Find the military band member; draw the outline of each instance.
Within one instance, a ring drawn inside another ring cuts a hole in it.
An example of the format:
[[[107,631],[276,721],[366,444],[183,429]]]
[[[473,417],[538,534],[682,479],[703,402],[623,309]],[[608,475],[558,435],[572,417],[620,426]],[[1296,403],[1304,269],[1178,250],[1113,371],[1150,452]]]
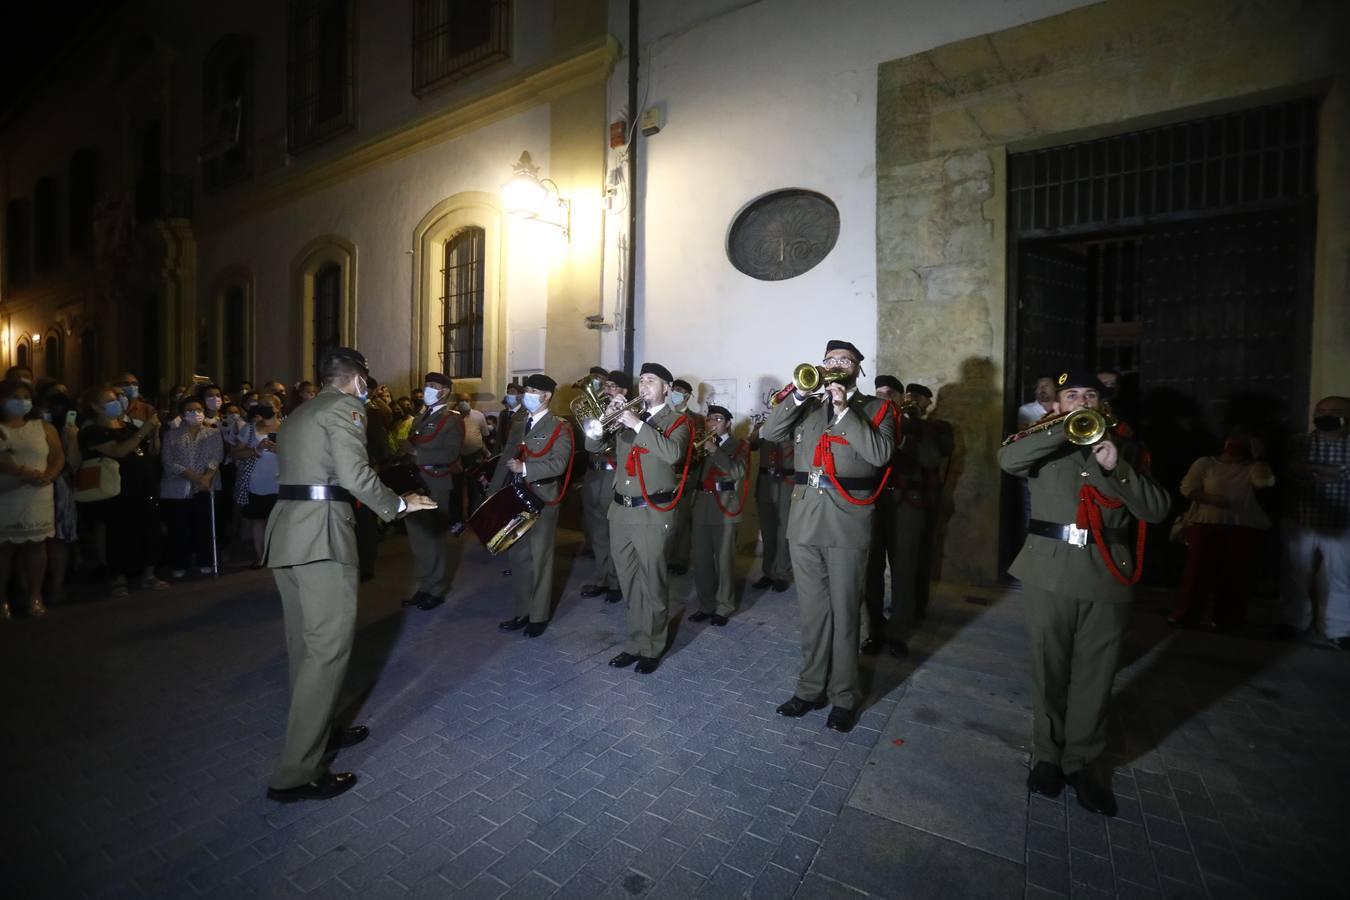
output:
[[[714,626],[725,626],[736,607],[735,580],[735,531],[740,521],[747,492],[741,488],[748,475],[750,450],[748,443],[730,435],[732,416],[728,409],[719,405],[709,405],[705,420],[710,443],[696,470],[691,470],[691,478],[696,474],[697,489],[693,512],[692,562],[699,609],[688,618],[694,623],[710,619]]]
[[[590,498],[585,491],[583,481],[582,502],[582,518],[583,548],[577,555],[584,558],[595,558],[595,545],[593,539],[592,529],[589,524],[592,518]],[[593,389],[599,394],[604,393],[608,371],[601,366],[591,366],[587,376]],[[601,514],[606,510],[602,507]]]
[[[554,551],[560,505],[574,453],[573,434],[569,421],[553,415],[548,407],[557,383],[545,374],[532,374],[525,378],[522,399],[524,414],[515,418],[503,449],[503,457],[488,487],[489,496],[504,487],[510,478],[520,477],[545,503],[536,523],[508,551],[516,599],[515,616],[498,626],[505,631],[524,630],[528,637],[543,635],[551,618]]]
[[[368,367],[360,352],[338,347],[320,363],[324,386],[315,398],[294,410],[277,435],[280,489],[266,529],[263,562],[272,569],[282,600],[291,689],[285,744],[270,780],[267,796],[279,802],[331,798],[355,785],[354,773],[330,773],[324,762],[326,752],[359,742],[369,734],[365,726],[333,730],[332,716],[350,655],[356,616],[359,572],[352,500],[357,500],[388,522],[401,513],[433,508],[433,500],[416,493],[401,498],[382,484],[367,462],[364,401],[367,395]]]
[[[827,374],[840,380],[825,385],[822,393],[804,396],[795,391],[773,409],[761,433],[764,441],[794,441],[794,482],[788,532],[800,608],[803,664],[794,696],[776,709],[781,716],[799,717],[830,702],[834,706],[826,723],[832,729],[849,732],[856,723],[861,698],[858,681],[859,625],[876,492],[895,445],[895,416],[888,402],[861,393],[855,384],[864,355],[849,341],[829,340],[823,362]]]
[[[608,603],[618,602],[623,597],[610,545],[608,511],[613,502],[615,461],[615,436],[607,433],[599,443],[600,449],[589,453],[588,467],[583,484],[584,522],[590,534],[591,545],[595,552],[595,581],[582,586],[580,593],[583,598],[603,596]],[[616,370],[607,373],[604,388],[605,396],[627,399],[632,382],[624,372]]]
[[[750,449],[759,452],[758,471],[755,493],[763,553],[761,562],[763,575],[751,585],[757,589],[771,588],[776,592],[786,592],[790,583],[791,562],[787,538],[787,528],[793,484],[793,445],[791,441],[769,442],[761,439],[762,422],[753,429],[749,442]]]
[[[903,584],[914,586],[913,602],[909,605],[915,624],[923,621],[928,609],[932,570],[932,551],[943,494],[946,466],[955,449],[955,436],[951,424],[932,414],[933,392],[921,383],[906,384],[905,402],[910,416],[902,423],[907,435],[913,438],[916,490],[909,495],[910,502],[918,507],[922,515],[908,515],[902,519],[899,537],[903,544],[914,548],[914,552],[900,558],[911,560],[912,573],[902,573]],[[907,451],[910,443],[904,440],[904,445]]]
[[[667,546],[667,560],[671,574],[682,575],[688,571],[691,555],[691,531],[693,506],[696,492],[691,488],[681,496],[675,510],[675,516]],[[693,394],[693,389],[689,382],[683,379],[675,379],[671,384],[668,403],[677,414],[688,416],[695,434],[701,433],[703,429],[702,417],[688,410]]]
[[[689,419],[673,410],[667,403],[672,376],[666,366],[646,362],[642,367],[637,390],[646,408],[639,414],[625,410],[620,419],[624,426],[616,437],[612,504],[609,513],[611,547],[627,607],[628,638],[624,650],[608,662],[619,669],[637,663],[636,671],[644,675],[656,671],[667,642],[669,623],[669,579],[666,562],[666,547],[676,504],[684,487],[692,428]],[[587,438],[587,451],[600,452],[601,443]],[[616,409],[625,401],[617,397],[610,407]]]
[[[464,418],[453,408],[452,380],[444,374],[433,372],[426,375],[422,395],[424,406],[409,435],[407,447],[412,453],[426,491],[436,502],[436,508],[408,516],[406,521],[409,544],[413,555],[416,592],[402,603],[428,611],[439,606],[450,589],[448,531],[457,518],[452,508],[453,480],[459,465],[465,434]]]
[[[1108,776],[1095,765],[1106,743],[1105,714],[1113,683],[1120,646],[1142,560],[1144,522],[1160,523],[1169,511],[1168,493],[1143,469],[1141,449],[1130,440],[1111,434],[1090,447],[1070,443],[1062,423],[1031,431],[1000,448],[999,466],[1011,475],[1028,479],[1032,511],[1027,538],[1010,570],[1023,584],[1031,643],[1034,689],[1034,764],[1027,781],[1029,791],[1057,797],[1066,781],[1075,787],[1079,804],[1092,811],[1113,816],[1117,809]],[[1055,415],[1086,408],[1100,409],[1103,388],[1094,375],[1070,372],[1058,376]]]
[[[900,629],[900,622],[909,620],[900,606],[900,597],[906,593],[898,588],[902,548],[898,539],[899,519],[903,514],[903,479],[899,477],[903,459],[901,447],[909,437],[902,424],[891,458],[891,475],[876,501],[865,588],[866,636],[861,645],[862,652],[871,655],[879,653],[883,646],[887,646],[892,655],[903,656],[907,651]],[[895,375],[883,374],[874,379],[876,397],[895,405],[897,414],[903,401],[904,385]],[[892,594],[892,613],[890,634],[884,610],[886,590],[885,575],[888,564],[891,572]]]

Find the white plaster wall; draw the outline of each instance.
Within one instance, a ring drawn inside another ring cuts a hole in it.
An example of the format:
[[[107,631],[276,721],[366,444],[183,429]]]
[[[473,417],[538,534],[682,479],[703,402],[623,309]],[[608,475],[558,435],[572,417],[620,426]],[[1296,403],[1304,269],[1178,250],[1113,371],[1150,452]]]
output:
[[[662,0],[641,6],[643,88],[647,106],[665,105],[668,120],[663,132],[641,141],[638,180],[644,205],[638,264],[637,358],[661,361],[673,371],[705,381],[730,379],[738,386],[735,412],[750,413],[762,389],[784,382],[796,362],[819,359],[828,338],[850,339],[871,359],[876,345],[875,137],[877,64],[975,35],[1002,29],[1084,5],[1080,0],[969,0],[937,4],[920,0],[695,0]],[[802,276],[784,282],[760,282],[736,272],[726,257],[725,241],[732,218],[745,204],[765,192],[788,187],[808,188],[828,195],[840,209],[841,229],[837,246],[819,266]],[[612,120],[626,103],[626,59],[615,72],[610,89]],[[620,331],[605,340],[605,363],[621,362]],[[611,27],[625,39],[624,3],[612,5]],[[611,220],[610,242],[616,241],[626,221]]]

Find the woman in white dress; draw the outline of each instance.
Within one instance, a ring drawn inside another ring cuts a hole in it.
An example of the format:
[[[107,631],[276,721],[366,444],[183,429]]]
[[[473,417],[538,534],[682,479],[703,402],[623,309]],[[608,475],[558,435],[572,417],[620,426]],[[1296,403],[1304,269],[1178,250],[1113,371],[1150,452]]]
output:
[[[42,593],[46,564],[45,542],[55,535],[53,490],[52,482],[62,471],[65,459],[55,428],[41,420],[28,418],[32,408],[32,391],[28,385],[16,380],[0,383],[0,619],[9,620],[12,608],[3,593],[8,587],[16,558],[26,571],[30,617],[45,615]]]

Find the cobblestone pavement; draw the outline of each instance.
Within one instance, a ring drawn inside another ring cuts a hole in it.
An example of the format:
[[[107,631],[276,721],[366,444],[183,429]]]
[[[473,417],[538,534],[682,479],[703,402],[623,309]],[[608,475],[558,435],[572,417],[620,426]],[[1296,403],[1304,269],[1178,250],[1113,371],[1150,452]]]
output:
[[[681,623],[663,666],[650,677],[606,667],[621,641],[623,609],[575,594],[591,572],[571,534],[557,573],[563,600],[551,629],[537,640],[495,629],[511,613],[500,562],[467,548],[449,602],[433,612],[401,611],[406,545],[394,538],[381,549],[381,578],[365,587],[350,681],[352,710],[374,733],[334,764],[360,774],[359,787],[334,801],[277,806],[262,795],[285,722],[286,670],[277,598],[264,572],[240,572],[158,593],[57,608],[42,622],[16,620],[0,633],[8,708],[1,787],[0,880],[8,897],[714,897],[1139,897],[1344,896],[1337,852],[1350,820],[1350,655],[1266,641],[1172,632],[1142,603],[1120,676],[1113,753],[1122,815],[1110,822],[1083,812],[1068,795],[1053,802],[1025,792],[1030,709],[1019,596],[941,594],[907,661],[867,659],[871,703],[852,734],[829,732],[821,712],[793,722],[773,714],[792,689],[798,659],[795,595],[748,592],[727,628]],[[674,595],[693,590],[681,577]]]

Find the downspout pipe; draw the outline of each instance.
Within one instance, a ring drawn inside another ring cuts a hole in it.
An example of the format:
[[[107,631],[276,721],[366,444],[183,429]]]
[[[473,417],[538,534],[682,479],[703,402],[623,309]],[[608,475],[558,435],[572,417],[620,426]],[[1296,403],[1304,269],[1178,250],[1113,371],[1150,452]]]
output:
[[[630,200],[628,207],[628,233],[625,287],[624,341],[623,357],[625,373],[631,381],[635,371],[636,264],[640,197],[642,192],[637,182],[639,143],[637,139],[637,126],[641,113],[639,109],[639,0],[629,0],[628,73],[628,107],[632,137],[628,148]]]

